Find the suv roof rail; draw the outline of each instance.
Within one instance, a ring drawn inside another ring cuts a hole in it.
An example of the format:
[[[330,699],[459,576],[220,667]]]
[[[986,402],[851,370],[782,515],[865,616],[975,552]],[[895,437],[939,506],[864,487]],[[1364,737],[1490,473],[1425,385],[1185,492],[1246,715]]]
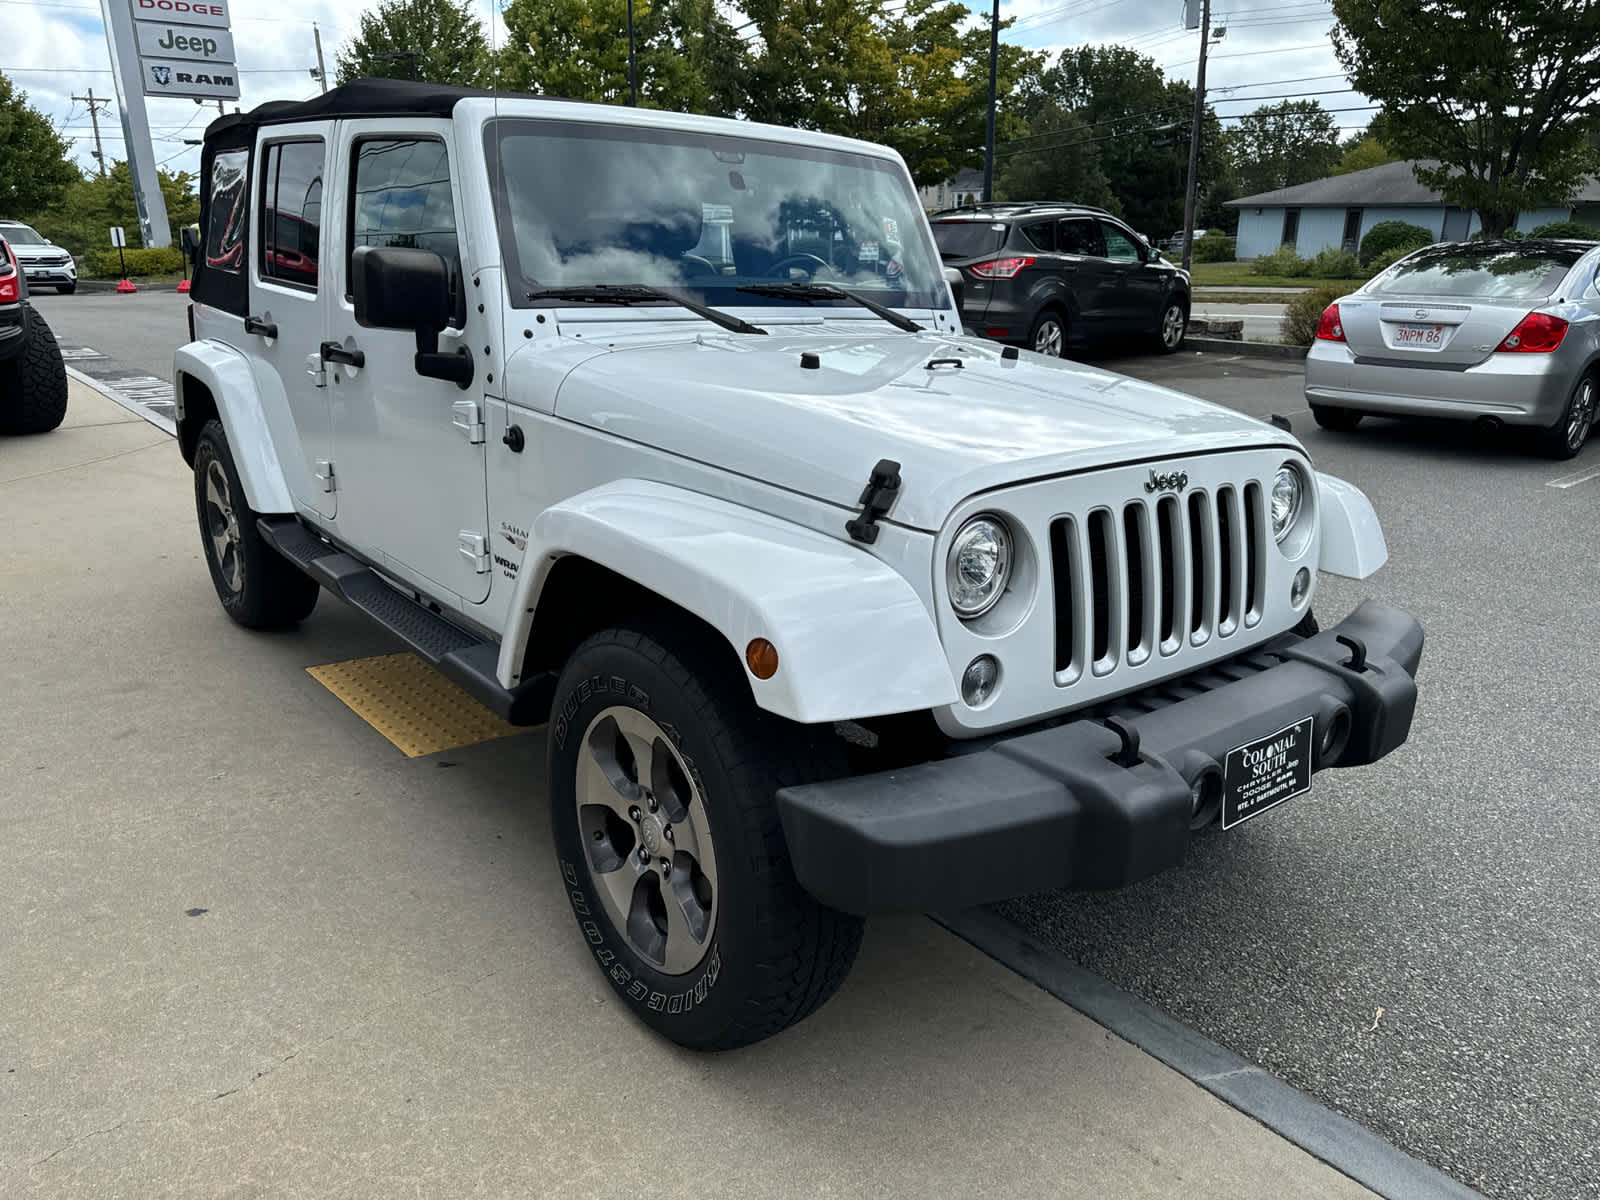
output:
[[[993,210],[1004,210],[1010,212],[1024,212],[1045,209],[1069,209],[1077,211],[1113,216],[1107,209],[1074,201],[1040,200],[1036,201],[999,201],[977,202],[957,205],[935,211],[933,216],[966,212],[983,212]]]

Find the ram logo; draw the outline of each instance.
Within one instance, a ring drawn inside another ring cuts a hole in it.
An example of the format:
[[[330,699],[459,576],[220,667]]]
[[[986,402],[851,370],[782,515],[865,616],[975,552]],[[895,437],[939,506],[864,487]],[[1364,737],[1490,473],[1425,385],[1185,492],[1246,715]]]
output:
[[[165,86],[171,82],[171,69],[165,66],[156,65],[150,67],[153,77],[158,85]]]

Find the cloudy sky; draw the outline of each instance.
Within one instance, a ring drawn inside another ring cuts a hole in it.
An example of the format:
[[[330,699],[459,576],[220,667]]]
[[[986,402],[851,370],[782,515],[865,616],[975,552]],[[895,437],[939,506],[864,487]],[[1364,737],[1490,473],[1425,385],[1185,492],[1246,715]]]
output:
[[[1213,0],[1213,26],[1226,25],[1226,36],[1212,48],[1207,93],[1224,119],[1287,96],[1316,95],[1348,133],[1364,126],[1373,109],[1364,97],[1351,92],[1333,56],[1328,34],[1332,20],[1327,0]],[[99,3],[91,0],[0,0],[0,68],[73,142],[78,161],[90,168],[93,143],[87,105],[73,96],[115,96]],[[319,26],[330,75],[338,46],[356,33],[361,4],[352,0],[231,0],[244,108],[270,99],[307,98],[318,89],[308,72],[316,64],[312,24]],[[1001,15],[1018,19],[1006,39],[1033,48],[1054,50],[1086,43],[1117,43],[1151,56],[1169,77],[1193,80],[1199,33],[1182,29],[1182,0],[1002,0]],[[183,142],[198,137],[217,108],[188,100],[150,99],[147,103],[158,162],[173,170],[198,168],[198,149]],[[108,158],[126,157],[114,105],[100,120]],[[496,0],[475,0],[487,18]]]

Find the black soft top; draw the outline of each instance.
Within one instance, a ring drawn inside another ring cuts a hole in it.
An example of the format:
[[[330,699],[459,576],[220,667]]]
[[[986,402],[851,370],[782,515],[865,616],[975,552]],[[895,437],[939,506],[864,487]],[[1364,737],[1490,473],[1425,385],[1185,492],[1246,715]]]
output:
[[[224,115],[206,127],[206,142],[242,143],[261,126],[301,121],[355,117],[429,116],[450,117],[457,103],[464,98],[506,96],[506,92],[383,78],[362,78],[336,87],[306,101],[268,101],[247,112]]]

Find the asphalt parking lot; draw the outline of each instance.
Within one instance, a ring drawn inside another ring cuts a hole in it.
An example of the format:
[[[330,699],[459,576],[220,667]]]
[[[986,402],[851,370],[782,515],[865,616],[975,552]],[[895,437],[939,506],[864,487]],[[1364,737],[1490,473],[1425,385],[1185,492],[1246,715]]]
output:
[[[1369,581],[1321,580],[1317,611],[1334,620],[1367,595],[1414,611],[1428,631],[1412,742],[1375,768],[1319,778],[1313,793],[1254,823],[1203,839],[1184,868],[1118,894],[1035,896],[997,909],[1016,927],[1490,1197],[1587,1196],[1599,1193],[1600,893],[1592,863],[1600,842],[1597,653],[1586,615],[1596,576],[1593,527],[1600,514],[1600,448],[1559,466],[1531,456],[1515,441],[1444,426],[1370,421],[1354,434],[1323,434],[1309,419],[1294,363],[1223,355],[1106,356],[1100,365],[1199,394],[1253,415],[1286,414],[1322,469],[1362,486],[1383,518],[1391,562]],[[407,1050],[373,1037],[361,1014],[391,1008],[413,1023],[425,1076],[458,1045],[429,1032],[432,1013],[481,1024],[470,1063],[511,1106],[497,1130],[464,1132],[460,1113],[439,1120],[439,1165],[453,1135],[468,1138],[462,1162],[495,1152],[534,1111],[506,1062],[581,1071],[585,1026],[565,1019],[580,1000],[604,1001],[572,946],[573,977],[553,985],[534,972],[527,942],[566,944],[558,895],[528,867],[544,860],[538,815],[522,811],[536,756],[523,737],[444,757],[462,764],[441,778],[367,757],[363,736],[300,669],[384,646],[332,601],[289,639],[236,638],[208,595],[175,456],[147,468],[136,450],[109,475],[146,471],[163,507],[98,519],[88,498],[63,497],[86,525],[52,570],[75,583],[64,596],[14,575],[33,602],[73,615],[79,665],[111,664],[103,697],[83,697],[40,668],[20,680],[58,721],[85,720],[69,775],[63,728],[35,735],[34,795],[75,797],[66,847],[43,843],[23,932],[85,948],[131,904],[208,912],[139,926],[134,960],[112,991],[127,1001],[139,1069],[88,1109],[112,1133],[137,1120],[139,1089],[155,1081],[160,1121],[205,1129],[200,1082],[154,1064],[200,1036],[247,1076],[308,1049],[351,1110],[415,1154],[422,1118],[362,1085],[363,1058],[377,1051],[385,1088],[405,1077]],[[762,1096],[766,1070],[838,1072],[825,1063],[829,1022],[865,1023],[870,1041],[887,1035],[911,944],[956,954],[903,921],[868,936],[879,957],[834,1005],[741,1071],[745,1099]],[[45,297],[40,304],[65,344],[86,346],[149,371],[182,336],[181,298],[155,292],[137,297]],[[938,1019],[936,1008],[911,1013],[916,1044],[882,1071],[928,1070],[976,1033]],[[158,542],[170,565],[153,588],[116,550],[119,522],[171,522]],[[92,1164],[95,1129],[55,1111],[42,1126],[16,1125],[37,1159],[59,1147]],[[614,1162],[629,1130],[612,1121],[568,1180],[636,1179],[637,1161]],[[54,1036],[110,1019],[58,965],[67,997]],[[981,1157],[918,1178],[938,1192],[970,1180],[977,1195],[997,1160]],[[952,1120],[944,1097],[917,1137],[975,1142],[985,1131]],[[304,1082],[272,1114],[291,1132],[325,1102]],[[679,1077],[681,1060],[612,1031],[642,1069]],[[835,1130],[857,1175],[829,1175],[830,1186],[870,1182],[867,1143]],[[195,1002],[214,1012],[204,1029],[148,1031]],[[61,1058],[62,1078],[113,1084],[96,1058]],[[78,895],[72,882],[107,856],[111,895]],[[115,605],[115,628],[103,629],[72,606],[105,594]],[[245,926],[221,944],[193,943],[231,908]],[[291,741],[274,746],[261,733],[308,703]],[[534,1030],[509,1019],[530,993],[547,1015]],[[360,899],[375,890],[397,906],[392,927]],[[501,957],[512,978],[473,978],[474,962]],[[116,1053],[115,1020],[82,1053]],[[51,542],[40,516],[23,516],[38,554]],[[355,1150],[318,1145],[342,1169],[356,1170]],[[195,729],[172,719],[174,709],[212,714]],[[693,1102],[726,1114],[720,1085]],[[95,805],[98,779],[128,812]],[[267,828],[249,818],[263,803],[283,811]],[[850,1068],[866,1120],[872,1089]],[[1021,1081],[1007,1113],[1034,1109]],[[1000,1074],[985,1077],[990,1104],[1007,1089]],[[200,658],[174,650],[203,630]],[[954,1000],[981,1014],[983,1003],[956,987]],[[48,621],[34,623],[37,637],[63,643]],[[875,1122],[887,1146],[906,1128]],[[607,1068],[634,1078],[610,1046]],[[161,739],[178,757],[141,750]],[[219,911],[207,889],[236,897]],[[177,835],[180,857],[154,840]],[[139,880],[151,861],[165,878]]]

